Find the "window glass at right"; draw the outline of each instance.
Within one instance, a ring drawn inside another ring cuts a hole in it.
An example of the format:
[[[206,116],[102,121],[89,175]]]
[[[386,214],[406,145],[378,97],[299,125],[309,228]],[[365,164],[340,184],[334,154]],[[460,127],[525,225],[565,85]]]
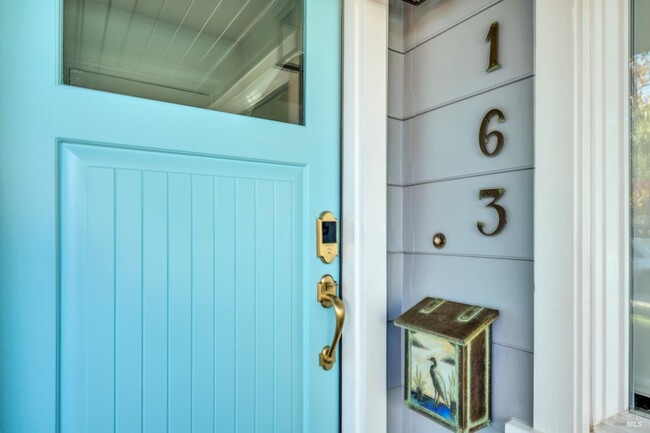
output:
[[[650,24],[650,0],[632,0],[632,10],[630,112],[631,118],[631,212],[632,282],[631,305],[631,393],[630,408],[648,415],[650,412]]]

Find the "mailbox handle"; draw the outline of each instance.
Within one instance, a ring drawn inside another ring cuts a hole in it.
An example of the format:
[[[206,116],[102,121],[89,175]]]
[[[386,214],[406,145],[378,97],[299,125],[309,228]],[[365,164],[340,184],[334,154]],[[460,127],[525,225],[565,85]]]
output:
[[[336,294],[337,284],[330,275],[325,275],[318,284],[318,300],[324,308],[329,308],[333,306],[336,320],[335,330],[331,345],[324,346],[319,356],[319,363],[322,368],[326,370],[331,370],[336,360],[336,348],[340,340],[342,333],[345,317],[345,306],[342,300]]]

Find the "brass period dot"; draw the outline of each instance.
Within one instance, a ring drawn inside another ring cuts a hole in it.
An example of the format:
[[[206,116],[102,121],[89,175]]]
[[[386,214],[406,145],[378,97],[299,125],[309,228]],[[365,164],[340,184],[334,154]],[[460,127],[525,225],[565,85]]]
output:
[[[443,249],[446,244],[446,236],[442,233],[436,233],[433,237],[433,246],[438,249]]]

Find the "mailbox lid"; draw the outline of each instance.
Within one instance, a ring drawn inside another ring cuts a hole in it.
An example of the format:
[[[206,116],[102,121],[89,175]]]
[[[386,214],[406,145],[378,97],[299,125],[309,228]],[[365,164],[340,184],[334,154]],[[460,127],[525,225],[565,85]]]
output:
[[[433,333],[453,341],[463,346],[483,329],[494,321],[498,314],[498,310],[450,301],[439,298],[427,297],[397,318],[394,324],[404,328]]]

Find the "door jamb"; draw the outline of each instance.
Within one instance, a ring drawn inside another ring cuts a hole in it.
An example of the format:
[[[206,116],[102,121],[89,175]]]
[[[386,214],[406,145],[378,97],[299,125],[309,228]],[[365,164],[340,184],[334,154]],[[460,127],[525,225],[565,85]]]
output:
[[[388,0],[343,0],[342,141],[342,244],[341,269],[342,291],[349,313],[342,341],[341,406],[341,433],[385,433],[387,425],[386,350],[386,293],[386,231],[387,209],[386,202],[387,182],[386,165]]]

